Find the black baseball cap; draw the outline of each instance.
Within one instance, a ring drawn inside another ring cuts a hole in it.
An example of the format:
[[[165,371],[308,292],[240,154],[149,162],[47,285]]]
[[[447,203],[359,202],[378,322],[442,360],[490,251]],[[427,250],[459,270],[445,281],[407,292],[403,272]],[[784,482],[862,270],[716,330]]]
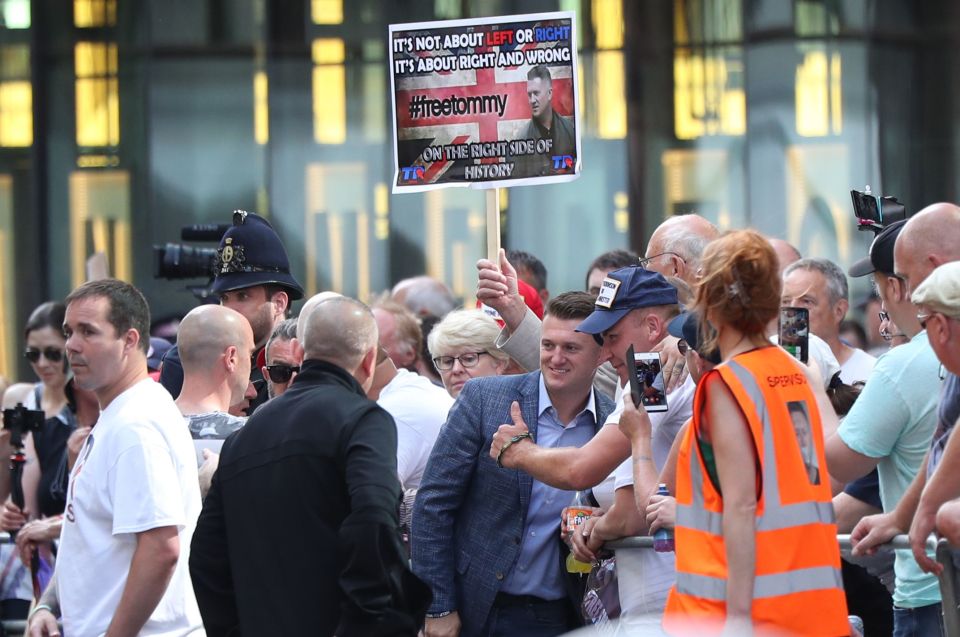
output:
[[[597,336],[611,328],[624,316],[631,311],[638,308],[678,304],[678,291],[659,273],[648,270],[640,266],[630,266],[610,272],[604,280],[595,303],[595,310],[577,326],[576,331]]]
[[[670,335],[683,340],[705,360],[716,365],[720,364],[721,360],[719,349],[715,348],[706,354],[701,351],[700,334],[700,323],[698,315],[691,311],[686,311],[673,318],[668,325],[668,332]]]
[[[907,220],[902,220],[893,223],[884,228],[874,239],[870,246],[868,256],[856,262],[849,268],[848,273],[850,277],[861,277],[877,272],[894,276],[895,271],[894,264],[894,248],[896,240]]]

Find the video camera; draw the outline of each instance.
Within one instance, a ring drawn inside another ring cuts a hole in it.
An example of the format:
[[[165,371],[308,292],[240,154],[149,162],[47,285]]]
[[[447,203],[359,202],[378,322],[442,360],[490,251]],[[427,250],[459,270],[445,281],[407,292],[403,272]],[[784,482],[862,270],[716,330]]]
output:
[[[863,191],[851,190],[851,196],[859,230],[870,230],[877,234],[890,224],[905,219],[909,216],[904,206],[894,196],[879,196],[872,193],[868,184]]]
[[[217,260],[217,248],[198,247],[174,243],[168,243],[163,246],[153,246],[154,254],[154,277],[171,280],[203,277],[209,279],[205,285],[190,285],[186,287],[199,299],[204,301],[209,295],[209,285],[213,278]],[[188,241],[219,243],[222,237],[231,226],[227,224],[194,224],[181,228],[181,240]]]
[[[45,413],[41,410],[28,410],[21,402],[15,408],[3,410],[3,428],[11,431],[10,443],[15,450],[23,449],[23,438],[27,433],[40,431],[45,421]]]

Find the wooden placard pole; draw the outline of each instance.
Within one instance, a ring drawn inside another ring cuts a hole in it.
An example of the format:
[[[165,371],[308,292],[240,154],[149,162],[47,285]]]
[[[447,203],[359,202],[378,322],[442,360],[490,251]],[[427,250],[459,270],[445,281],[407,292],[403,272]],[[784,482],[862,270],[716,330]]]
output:
[[[500,188],[493,188],[486,190],[486,218],[487,240],[487,258],[495,265],[499,268],[499,252],[501,244],[500,237]]]

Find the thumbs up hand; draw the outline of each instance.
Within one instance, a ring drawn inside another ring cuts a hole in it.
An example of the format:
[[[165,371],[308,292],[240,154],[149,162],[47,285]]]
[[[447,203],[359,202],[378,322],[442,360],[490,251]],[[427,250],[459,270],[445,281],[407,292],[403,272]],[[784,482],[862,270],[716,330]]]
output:
[[[522,468],[522,459],[525,449],[535,446],[527,426],[522,416],[518,401],[514,401],[511,405],[511,414],[512,424],[504,424],[499,427],[492,440],[490,450],[490,456],[497,461],[501,467],[512,468]]]

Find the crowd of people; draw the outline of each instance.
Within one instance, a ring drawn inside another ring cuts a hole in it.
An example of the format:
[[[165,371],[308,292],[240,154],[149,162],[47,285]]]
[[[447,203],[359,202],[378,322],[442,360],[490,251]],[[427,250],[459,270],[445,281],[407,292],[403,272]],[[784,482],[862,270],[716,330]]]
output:
[[[476,306],[463,307],[442,283],[425,276],[404,280],[369,304],[328,291],[309,297],[294,314],[290,306],[304,297],[277,232],[259,215],[238,212],[219,245],[212,291],[221,304],[197,306],[181,320],[175,345],[150,337],[150,306],[135,286],[113,279],[93,280],[34,310],[26,322],[24,353],[38,379],[3,391],[3,407],[37,417],[26,431],[4,428],[0,444],[23,457],[22,472],[0,472],[1,525],[16,541],[0,546],[0,614],[28,620],[28,635],[293,635],[468,637],[549,637],[587,626],[621,635],[943,635],[940,568],[927,549],[932,532],[960,547],[960,481],[949,467],[960,465],[960,443],[951,436],[960,408],[960,207],[940,203],[881,229],[863,258],[845,272],[835,263],[748,229],[723,233],[697,214],[670,217],[651,234],[643,257],[620,249],[597,256],[586,272],[583,291],[549,292],[545,264],[528,252],[510,251],[477,263]],[[793,337],[806,335],[803,362],[776,343],[782,308],[804,308],[789,315]],[[873,279],[861,325],[852,314],[847,276]],[[651,549],[605,548],[612,539],[656,534],[674,541]],[[912,545],[889,560],[877,549],[901,533]],[[837,533],[851,533],[852,550],[840,552]]]

